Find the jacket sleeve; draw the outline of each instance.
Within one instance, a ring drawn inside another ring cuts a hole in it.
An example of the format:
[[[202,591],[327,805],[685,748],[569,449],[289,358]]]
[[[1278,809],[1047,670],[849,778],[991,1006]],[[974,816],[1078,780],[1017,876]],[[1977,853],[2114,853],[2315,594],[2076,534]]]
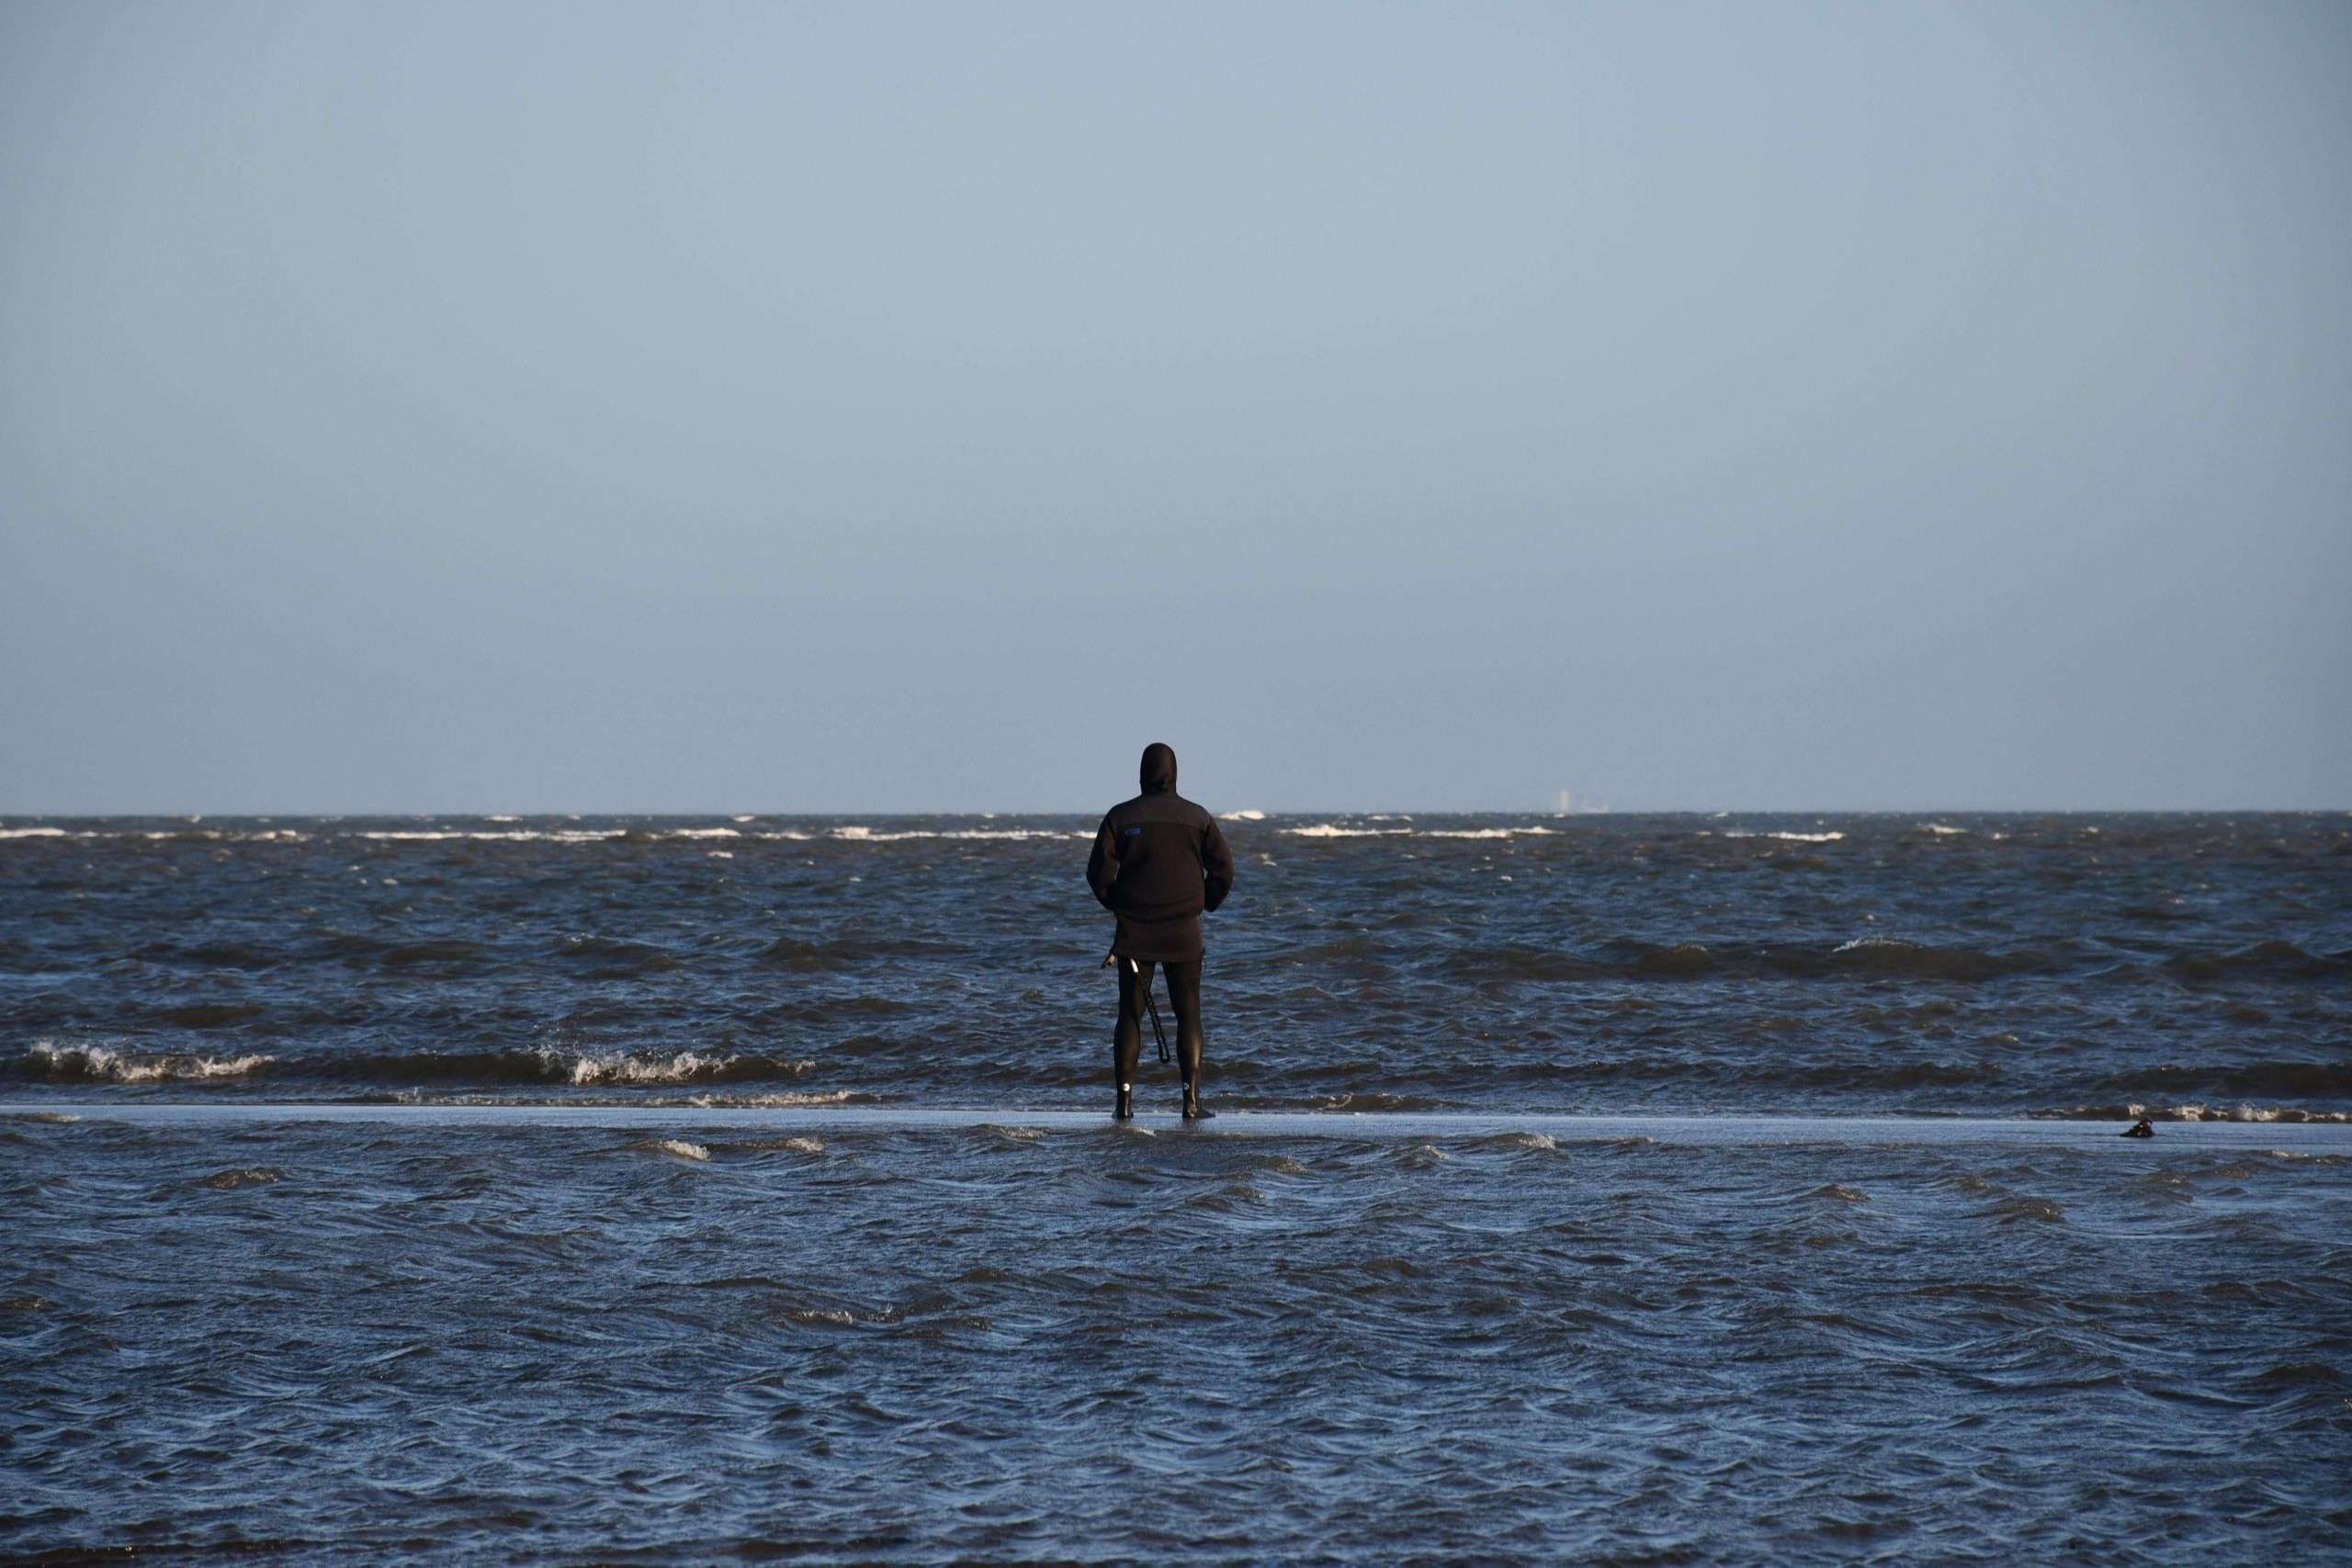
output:
[[[1215,911],[1229,894],[1234,877],[1234,864],[1231,852],[1220,827],[1214,816],[1209,816],[1202,847],[1202,861],[1204,877],[1204,910]]]
[[[1107,815],[1100,826],[1090,857],[1087,873],[1089,885],[1098,902],[1106,909],[1113,909],[1112,894],[1118,877],[1119,863],[1112,822]]]

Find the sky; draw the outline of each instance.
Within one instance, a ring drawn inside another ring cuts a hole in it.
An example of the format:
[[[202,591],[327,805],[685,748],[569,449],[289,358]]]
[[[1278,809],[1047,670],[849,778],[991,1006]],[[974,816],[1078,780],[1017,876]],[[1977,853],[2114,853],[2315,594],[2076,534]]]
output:
[[[1621,810],[2352,807],[2352,8],[2335,4],[1478,5],[269,4],[0,0],[0,812],[1096,810],[1129,792],[1147,741],[1176,746],[1187,792],[1219,809],[1550,809],[1558,790]]]

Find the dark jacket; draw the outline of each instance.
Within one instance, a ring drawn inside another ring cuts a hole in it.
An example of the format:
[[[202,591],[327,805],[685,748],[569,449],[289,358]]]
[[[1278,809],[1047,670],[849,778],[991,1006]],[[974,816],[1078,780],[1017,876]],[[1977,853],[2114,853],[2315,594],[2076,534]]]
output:
[[[1220,906],[1230,890],[1234,873],[1231,854],[1216,820],[1208,811],[1175,794],[1176,761],[1172,749],[1156,742],[1144,752],[1140,773],[1141,795],[1113,808],[1102,821],[1089,862],[1088,880],[1097,900],[1119,918],[1112,952],[1120,956],[1150,961],[1196,961],[1204,953],[1199,916]]]

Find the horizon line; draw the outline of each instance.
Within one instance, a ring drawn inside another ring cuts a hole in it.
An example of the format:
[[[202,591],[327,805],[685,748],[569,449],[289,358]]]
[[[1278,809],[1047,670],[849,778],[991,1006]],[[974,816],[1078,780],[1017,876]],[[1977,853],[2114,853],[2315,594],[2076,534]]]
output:
[[[1692,807],[1626,807],[1570,811],[1504,807],[1249,807],[1214,814],[1225,820],[1286,818],[1458,816],[1522,817],[1562,821],[1613,818],[1669,817],[2114,816],[2352,815],[2352,805],[2105,806],[1942,806]],[[546,809],[410,808],[393,809],[257,809],[55,811],[0,810],[0,820],[277,819],[559,818],[692,818],[728,820],[745,818],[1082,818],[1100,815],[1098,808],[713,809]]]

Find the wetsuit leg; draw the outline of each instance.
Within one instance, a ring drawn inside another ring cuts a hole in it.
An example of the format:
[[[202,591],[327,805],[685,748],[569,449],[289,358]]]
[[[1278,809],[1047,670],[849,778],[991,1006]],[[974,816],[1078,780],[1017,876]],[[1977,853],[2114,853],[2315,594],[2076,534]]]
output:
[[[1147,1003],[1154,965],[1147,961],[1133,968],[1125,958],[1115,963],[1119,987],[1119,1016],[1114,1030],[1114,1091],[1124,1096],[1126,1088],[1134,1083],[1139,1062]]]
[[[1203,962],[1195,961],[1170,961],[1164,964],[1177,1023],[1177,1052],[1182,1081],[1188,1088],[1198,1089],[1205,1038],[1201,1021],[1200,987]]]

